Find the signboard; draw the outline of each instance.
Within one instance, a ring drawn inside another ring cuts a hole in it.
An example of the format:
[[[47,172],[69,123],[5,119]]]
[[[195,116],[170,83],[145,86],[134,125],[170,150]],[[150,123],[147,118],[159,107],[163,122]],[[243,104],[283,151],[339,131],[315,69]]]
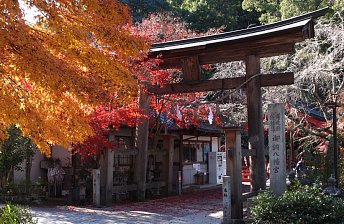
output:
[[[201,168],[200,163],[195,163],[192,165],[195,170],[199,172],[201,172]]]

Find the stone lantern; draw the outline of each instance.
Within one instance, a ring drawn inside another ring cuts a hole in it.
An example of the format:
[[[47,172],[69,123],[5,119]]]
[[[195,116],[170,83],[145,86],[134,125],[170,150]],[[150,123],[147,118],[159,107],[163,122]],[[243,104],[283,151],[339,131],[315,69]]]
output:
[[[328,186],[322,191],[326,194],[333,196],[339,196],[341,195],[341,191],[340,189],[336,187],[336,182],[337,182],[335,178],[334,178],[332,174],[328,179]]]

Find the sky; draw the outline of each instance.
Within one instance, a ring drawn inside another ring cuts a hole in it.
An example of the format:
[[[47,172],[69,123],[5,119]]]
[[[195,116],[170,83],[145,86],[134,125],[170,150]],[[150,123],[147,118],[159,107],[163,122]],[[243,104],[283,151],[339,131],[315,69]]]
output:
[[[34,17],[38,15],[39,13],[38,9],[35,7],[30,7],[21,0],[19,0],[19,3],[21,8],[24,15],[24,18],[26,22],[30,24],[34,24],[36,20]]]

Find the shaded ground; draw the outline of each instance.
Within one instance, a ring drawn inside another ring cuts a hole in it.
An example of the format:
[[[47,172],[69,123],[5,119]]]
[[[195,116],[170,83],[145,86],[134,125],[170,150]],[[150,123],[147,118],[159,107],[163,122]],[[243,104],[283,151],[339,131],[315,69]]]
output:
[[[190,191],[180,196],[176,196],[144,202],[138,203],[133,202],[121,204],[117,204],[112,207],[101,208],[68,206],[46,207],[36,207],[32,208],[33,215],[38,218],[38,224],[53,223],[61,224],[78,223],[116,223],[120,224],[131,223],[175,223],[173,224],[200,223],[221,223],[222,219],[222,207],[221,188],[213,188],[204,190]]]

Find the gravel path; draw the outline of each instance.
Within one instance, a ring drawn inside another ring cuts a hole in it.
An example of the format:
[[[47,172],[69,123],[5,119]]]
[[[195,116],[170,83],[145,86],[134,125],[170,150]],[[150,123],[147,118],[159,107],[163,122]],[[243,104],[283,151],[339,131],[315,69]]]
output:
[[[141,224],[159,223],[184,224],[189,223],[200,224],[198,223],[206,224],[221,223],[222,219],[222,208],[221,189],[217,188],[215,189],[199,190],[178,196],[174,196],[166,198],[137,203],[131,202],[132,203],[117,204],[111,207],[101,208],[68,206],[46,207],[34,207],[31,209],[34,216],[38,218],[38,224],[54,223],[58,224],[85,223],[116,223],[120,224],[143,223]]]

